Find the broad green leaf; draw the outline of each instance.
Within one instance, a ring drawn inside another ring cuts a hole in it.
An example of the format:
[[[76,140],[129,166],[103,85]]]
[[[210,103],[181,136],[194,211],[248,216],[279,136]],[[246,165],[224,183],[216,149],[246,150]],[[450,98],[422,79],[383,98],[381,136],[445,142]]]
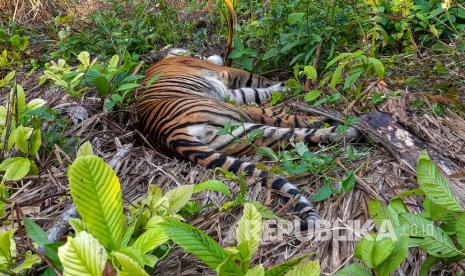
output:
[[[338,61],[350,56],[354,54],[352,53],[342,53],[340,54],[327,63],[326,68],[325,66],[325,70],[327,69],[338,62]]]
[[[119,56],[117,55],[113,55],[109,61],[108,64],[108,69],[114,69],[118,66],[119,60]]]
[[[230,191],[228,187],[221,181],[215,180],[211,179],[213,180],[208,180],[198,184],[194,185],[193,192],[196,193],[201,191],[208,190],[214,191],[222,193],[227,196],[230,197],[232,196]]]
[[[68,221],[75,233],[78,234],[81,232],[85,231],[88,232],[88,230],[86,226],[82,220],[78,218],[70,218],[69,221]]]
[[[375,244],[374,235],[369,234],[365,236],[364,235],[363,239],[358,242],[356,246],[356,251],[360,252],[361,257],[368,267],[373,268],[375,267],[373,259],[373,252]]]
[[[363,72],[362,70],[359,70],[353,73],[348,77],[346,79],[344,83],[343,89],[347,89],[353,85],[360,77]]]
[[[27,103],[27,108],[31,110],[34,110],[44,106],[47,102],[45,100],[38,98],[34,98],[36,99],[33,99]]]
[[[0,106],[0,128],[5,127],[6,123],[7,113],[6,107],[4,106]]]
[[[73,238],[69,236],[66,244],[59,248],[58,253],[59,258],[63,266],[63,275],[74,275],[78,276],[83,275],[101,276],[107,261],[107,253],[104,247],[90,234],[86,232],[81,232]]]
[[[17,127],[15,133],[15,143],[17,148],[22,152],[26,154],[29,152],[26,129],[22,126],[21,125]]]
[[[338,83],[342,76],[343,71],[346,65],[346,63],[341,63],[335,70],[333,73],[330,84],[331,87],[335,89]]]
[[[259,202],[255,201],[253,202],[249,202],[254,205],[254,206],[260,214],[261,214],[262,218],[269,219],[275,219],[277,220],[281,218],[265,206]]]
[[[119,271],[118,275],[123,276],[142,276],[149,275],[135,260],[128,256],[119,252],[113,252],[112,255],[116,260],[119,264],[118,271]]]
[[[211,268],[212,270],[216,270],[228,257],[226,253],[216,241],[198,229],[188,224],[171,219],[164,219],[166,220],[159,224],[161,228],[174,242],[185,250],[198,258]],[[223,264],[224,271],[229,274],[236,275],[240,275],[240,271],[236,264],[232,261],[230,261]]]
[[[173,214],[176,213],[183,207],[191,200],[194,188],[194,185],[182,185],[171,190],[166,193],[165,196],[168,200],[168,212]]]
[[[451,190],[447,181],[433,162],[431,161],[426,153],[422,153],[421,155],[416,169],[417,173],[417,179],[418,183],[421,188],[425,193],[426,197],[430,199],[434,203],[450,211],[455,212],[460,212],[464,211],[457,201]]]
[[[49,243],[48,237],[47,236],[44,230],[32,220],[32,219],[28,217],[24,217],[24,223],[26,231],[28,237],[35,242],[40,246],[42,246],[48,243]]]
[[[322,185],[317,192],[317,193],[312,196],[311,200],[316,202],[325,200],[329,198],[334,192],[331,184],[327,183],[326,183]]]
[[[271,48],[263,55],[262,60],[267,60],[275,56],[278,52],[276,48]]]
[[[149,252],[161,245],[168,242],[170,236],[165,234],[167,233],[162,229],[158,228],[150,228],[145,232],[137,238],[137,240],[133,243],[132,247],[139,248],[141,249],[144,254]]]
[[[0,165],[0,171],[5,171],[5,173],[3,177],[4,180],[9,181],[16,181],[20,180],[28,174],[30,170],[31,164],[29,159],[22,157],[13,157],[5,160]]]
[[[142,85],[135,83],[125,83],[118,87],[117,91],[122,91],[131,90],[135,88],[139,87]]]
[[[262,146],[258,148],[257,148],[256,152],[259,154],[263,155],[272,160],[279,160],[279,157],[277,155],[271,148]]]
[[[369,56],[368,61],[373,67],[379,79],[384,79],[384,77],[385,71],[384,66],[381,61],[375,58]]]
[[[288,271],[296,265],[298,264],[304,259],[313,254],[307,254],[302,256],[301,256],[280,264],[271,268],[267,271],[265,273],[266,276],[282,276]]]
[[[78,149],[76,157],[79,158],[79,157],[90,156],[94,155],[93,149],[91,143],[88,141],[86,142],[79,147],[81,148]]]
[[[10,229],[12,230],[0,230],[0,264],[9,263],[13,262],[12,258],[16,257],[16,245],[13,237],[16,230],[14,229]]]
[[[62,242],[58,242],[56,243],[50,243],[45,245],[44,247],[44,251],[45,255],[54,265],[56,267],[61,271],[63,270],[63,267],[58,256],[58,249],[66,243]]]
[[[29,138],[29,152],[27,152],[31,155],[34,155],[38,153],[39,150],[42,143],[41,136],[41,130],[39,129],[34,129],[30,137]]]
[[[18,119],[21,119],[23,114],[26,107],[25,97],[25,93],[23,88],[21,85],[17,85],[16,88],[16,99],[14,102],[16,103],[17,113],[15,112]]]
[[[288,19],[288,24],[291,25],[295,24],[300,23],[303,21],[305,14],[304,12],[299,12],[297,13],[293,13],[289,14]]]
[[[422,248],[432,255],[443,258],[453,257],[464,254],[457,249],[452,242],[445,232],[440,228],[434,225],[434,223],[420,216],[415,214],[405,213],[400,213],[400,219],[402,224],[410,226],[407,230],[409,231],[410,236],[418,237],[422,238],[419,243]]]
[[[360,264],[356,263],[354,263],[344,268],[336,273],[335,276],[371,276],[372,274],[370,270]]]
[[[465,249],[465,213],[461,213],[463,214],[460,214],[456,221],[456,222],[455,231],[456,229],[457,240],[462,247],[462,249]]]
[[[250,257],[256,252],[260,244],[262,238],[263,232],[263,228],[262,217],[253,204],[247,202],[244,206],[243,214],[241,218],[238,223],[238,226],[236,230],[236,238],[239,245],[244,242],[249,242],[249,248]]]
[[[265,270],[262,264],[260,264],[248,270],[245,276],[265,276]]]
[[[136,226],[138,226],[137,219],[136,222],[132,223],[129,227],[127,227],[123,236],[121,244],[121,247],[126,247],[129,243],[130,242],[133,235],[136,229]]]
[[[409,237],[405,236],[400,236],[394,244],[393,249],[388,258],[381,263],[376,269],[379,275],[389,275],[397,269],[405,260],[408,254],[408,247]]]
[[[375,244],[373,250],[372,257],[374,266],[376,267],[386,260],[393,250],[394,248],[394,241],[388,238],[386,238],[375,242]]]
[[[86,67],[89,67],[90,65],[90,54],[86,51],[84,51],[80,53],[77,57],[77,58],[81,63],[83,65]]]
[[[321,90],[313,90],[308,92],[307,92],[305,96],[304,97],[305,102],[310,103],[317,99],[321,94]]]
[[[110,250],[118,249],[121,242],[123,231],[123,217],[122,194],[119,181],[114,171],[100,158],[96,156],[84,156],[75,160],[68,170],[68,176],[70,183],[71,194],[82,219],[92,235],[99,240],[100,243]]]
[[[398,226],[399,224],[398,214],[395,209],[386,205],[380,201],[376,199],[374,199],[368,203],[368,211],[370,215],[371,218],[373,218],[375,224],[379,227],[385,223],[386,221],[390,221],[393,225],[394,226]]]
[[[317,79],[317,72],[315,68],[313,66],[309,65],[304,67],[304,74],[306,75],[308,79],[310,79],[315,82]]]
[[[320,274],[320,267],[319,260],[313,260],[315,261],[305,262],[301,262],[295,266],[289,271],[284,275],[286,276],[319,276]]]
[[[19,273],[25,270],[31,269],[30,268],[34,265],[39,263],[42,261],[40,257],[38,255],[34,254],[33,254],[29,251],[27,251],[24,255],[24,259],[22,263],[14,268],[12,271],[15,273]]]
[[[101,96],[104,96],[108,94],[110,90],[110,84],[108,79],[102,76],[98,77],[93,81],[93,83]]]

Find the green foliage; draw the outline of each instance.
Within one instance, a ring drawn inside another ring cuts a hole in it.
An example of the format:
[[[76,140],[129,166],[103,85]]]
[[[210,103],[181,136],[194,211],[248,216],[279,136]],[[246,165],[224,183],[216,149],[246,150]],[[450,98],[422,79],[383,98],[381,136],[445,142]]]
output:
[[[18,34],[10,33],[10,35],[6,29],[0,28],[0,48],[2,51],[0,57],[0,71],[3,69],[10,69],[15,66],[22,67],[24,63],[23,57],[23,53],[28,46],[29,42],[29,36],[22,36]]]
[[[29,251],[25,253],[22,263],[17,260],[17,254],[15,241],[13,236],[15,232],[15,228],[11,230],[0,230],[0,272],[5,274],[9,274],[22,273],[30,268],[35,264],[39,263],[40,259],[37,255],[33,254]]]
[[[94,87],[102,98],[109,96],[109,101],[105,104],[105,108],[110,110],[117,106],[123,107],[127,103],[132,101],[131,93],[136,88],[141,86],[136,82],[144,76],[140,75],[133,75],[132,72],[137,63],[130,58],[125,58],[126,61],[120,65],[120,57],[116,55],[111,57],[109,61],[104,63],[94,59],[91,61],[89,53],[84,51],[79,54],[77,58],[80,64],[74,67],[67,64],[65,60],[60,59],[57,63],[53,61],[46,65],[46,69],[43,76],[40,77],[39,81],[40,85],[49,80],[56,86],[64,88],[68,94],[74,97],[80,97],[85,92]]]
[[[460,260],[465,258],[465,251],[463,236],[465,210],[458,204],[451,191],[448,183],[434,163],[429,158],[426,153],[421,153],[417,168],[417,179],[421,190],[412,190],[404,193],[393,199],[387,206],[380,201],[374,200],[369,203],[368,210],[378,228],[378,234],[372,233],[365,236],[357,244],[355,251],[355,257],[360,259],[378,275],[390,275],[406,258],[409,247],[417,246],[426,251],[428,257],[425,261],[420,273],[425,276],[432,265],[440,261],[448,262]],[[413,195],[424,195],[423,212],[419,214],[410,213],[405,206],[403,199]],[[338,272],[338,275],[349,275],[356,272],[367,275],[371,273],[365,268],[356,263]],[[446,228],[449,224],[453,224],[451,228]],[[434,207],[430,207],[434,201]]]

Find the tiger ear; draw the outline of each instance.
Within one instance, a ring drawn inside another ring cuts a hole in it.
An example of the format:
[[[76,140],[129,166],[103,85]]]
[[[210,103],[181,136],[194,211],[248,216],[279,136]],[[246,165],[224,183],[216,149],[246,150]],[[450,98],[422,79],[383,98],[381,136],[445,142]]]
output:
[[[208,61],[212,63],[220,66],[224,66],[224,62],[222,57],[218,55],[212,55],[207,58],[207,62]]]

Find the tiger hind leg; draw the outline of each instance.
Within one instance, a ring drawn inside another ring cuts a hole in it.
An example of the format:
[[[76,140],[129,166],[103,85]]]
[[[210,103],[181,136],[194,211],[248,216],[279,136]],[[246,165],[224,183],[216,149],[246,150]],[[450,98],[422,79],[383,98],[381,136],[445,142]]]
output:
[[[169,146],[176,151],[177,155],[189,160],[209,169],[222,168],[235,174],[243,171],[249,177],[257,177],[263,179],[262,184],[275,190],[288,195],[296,200],[293,207],[294,213],[300,217],[302,229],[307,229],[309,225],[313,225],[318,222],[320,218],[313,205],[302,193],[298,187],[291,183],[281,176],[277,176],[269,177],[267,172],[256,168],[255,164],[243,161],[237,158],[226,155],[207,146],[195,137],[185,135],[182,139],[173,139]]]

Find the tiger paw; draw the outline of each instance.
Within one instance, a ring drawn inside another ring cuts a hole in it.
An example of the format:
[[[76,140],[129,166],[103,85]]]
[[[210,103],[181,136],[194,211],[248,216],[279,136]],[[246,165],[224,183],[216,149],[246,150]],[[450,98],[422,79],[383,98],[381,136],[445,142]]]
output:
[[[285,83],[286,82],[282,82],[278,83],[269,87],[270,90],[274,92],[275,91],[284,92],[286,90]]]

